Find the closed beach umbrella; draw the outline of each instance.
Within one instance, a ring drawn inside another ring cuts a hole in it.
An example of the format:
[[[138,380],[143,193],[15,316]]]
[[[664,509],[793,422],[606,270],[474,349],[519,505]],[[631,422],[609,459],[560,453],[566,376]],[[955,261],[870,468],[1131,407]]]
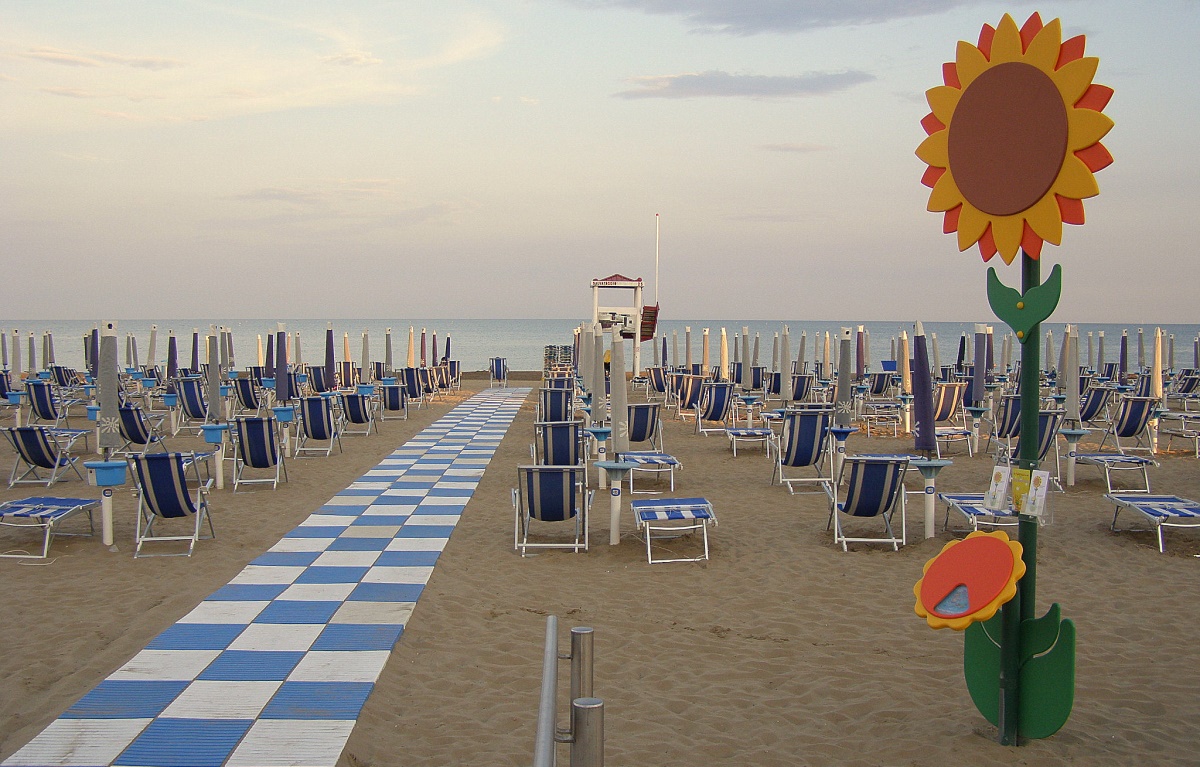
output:
[[[866,370],[865,357],[865,339],[863,331],[863,326],[858,326],[855,336],[855,380],[860,380],[864,378]]]
[[[579,347],[577,355],[577,374],[581,379],[585,390],[591,391],[592,381],[591,365],[593,360],[592,350],[593,346],[593,332],[589,323],[582,323],[579,332]]]
[[[775,372],[779,370],[779,333],[773,334],[772,349],[771,372]]]
[[[1058,368],[1059,374],[1058,387],[1060,390],[1064,387],[1063,376],[1071,372],[1067,365],[1067,355],[1069,343],[1069,339],[1070,325],[1068,325],[1064,331],[1063,340],[1061,344],[1058,359]],[[1076,376],[1078,371],[1075,370]]]
[[[783,373],[782,379],[787,379],[791,369],[791,357],[790,336],[788,326],[784,324],[780,338],[780,349],[779,364],[777,369]],[[781,388],[787,388],[786,385]]]
[[[360,362],[361,368],[361,380],[365,382],[369,382],[373,380],[373,375],[372,366],[370,362],[370,351],[368,330],[364,329],[362,336],[362,354]]]
[[[840,426],[851,426],[853,419],[853,406],[852,375],[853,366],[851,329],[847,327],[841,329],[839,349],[839,366],[837,384],[837,396],[835,402],[835,423]]]
[[[1105,364],[1105,346],[1104,342],[1105,336],[1105,332],[1101,330],[1097,334],[1097,369],[1102,369]]]
[[[701,372],[706,375],[710,368],[710,328],[704,328],[702,339],[702,359],[701,363],[702,367]]]
[[[1121,382],[1125,381],[1128,371],[1128,332],[1123,330],[1120,343],[1119,352],[1118,368]]]
[[[42,357],[44,367],[49,368],[53,363],[52,355],[50,351],[50,339],[51,337],[49,331],[44,331],[42,338]]]
[[[754,336],[751,367],[758,367],[760,364],[760,334],[756,332]]]
[[[291,378],[287,373],[288,367],[287,344],[287,332],[283,323],[278,323],[276,334],[277,338],[275,352],[276,352],[275,365],[277,373],[275,380],[276,402],[281,403],[287,403],[292,397],[290,385]]]
[[[1151,380],[1151,388],[1150,395],[1161,402],[1163,399],[1163,377],[1162,373],[1163,347],[1163,335],[1161,329],[1156,327],[1153,342]]]
[[[6,371],[9,367],[9,358],[7,336],[4,332],[0,332],[0,363],[2,363],[2,368]]]
[[[197,372],[199,370],[200,362],[200,344],[198,328],[193,328],[192,341],[191,364],[191,368],[193,372]]]
[[[1047,329],[1045,337],[1045,351],[1043,357],[1044,370],[1051,371],[1054,369],[1054,362],[1055,358],[1053,346],[1053,330]]]
[[[1193,368],[1200,369],[1200,335],[1198,335],[1194,338],[1193,349]]]
[[[685,326],[685,364],[688,369],[688,372],[691,373],[692,359],[691,331],[690,326]]]
[[[592,389],[593,396],[591,406],[592,419],[593,423],[603,424],[605,417],[605,408],[606,394],[604,361],[605,343],[603,327],[597,322],[594,327],[592,352],[593,356],[592,370],[594,379]]]
[[[393,369],[393,357],[392,334],[392,330],[390,327],[385,330],[385,356],[384,363],[385,371],[390,374]]]
[[[831,335],[829,331],[826,331],[825,335],[823,351],[823,363],[824,375],[828,378],[831,374]]]
[[[327,323],[325,358],[325,364],[327,380],[332,382],[336,373],[336,360],[334,332],[332,328],[332,323]]]
[[[734,333],[733,338],[733,363],[738,364],[741,360],[740,352],[741,344],[741,335]]]
[[[120,425],[118,378],[118,347],[116,322],[104,322],[104,329],[100,339],[99,357],[98,394],[99,398],[98,445],[107,460],[113,450],[121,448],[125,443],[120,434]]]
[[[993,326],[987,324],[986,329],[986,375],[990,381],[995,368],[994,345],[994,339]]]
[[[343,337],[343,361],[348,362],[352,362],[352,359],[350,351],[350,344],[348,336],[348,332],[344,332]]]
[[[273,334],[267,333],[266,347],[263,366],[263,372],[265,377],[271,378],[275,377],[276,370],[275,367],[275,347]]]
[[[977,406],[982,406],[984,398],[986,373],[986,325],[976,323],[974,337],[974,361],[971,382],[971,391],[969,399]]]
[[[136,335],[130,334],[133,368],[139,368],[139,359]],[[50,346],[47,344],[47,356],[51,356],[50,351]]]
[[[421,367],[427,367],[427,332],[425,328],[422,328],[420,339],[420,363]]]
[[[233,332],[231,329],[227,329],[228,342],[229,360],[230,367],[231,369],[236,366],[236,356]]]
[[[452,359],[451,346],[451,337],[449,333],[445,337],[444,357],[448,360]]]
[[[864,351],[863,355],[865,371],[869,371],[871,363],[871,342],[869,329],[864,328],[863,330],[864,344]]]
[[[805,372],[805,364],[806,340],[806,331],[802,330],[798,345],[798,349],[796,358],[795,373],[801,374]]]
[[[937,371],[940,376],[941,367],[940,348],[936,332],[931,332],[928,337],[926,342],[927,348],[927,356],[932,353],[932,369]],[[914,356],[915,354],[915,336],[913,340],[914,348]]]
[[[28,336],[28,341],[27,345],[28,349],[28,368],[31,373],[36,372],[38,368],[37,361],[35,334],[31,331]]]
[[[660,362],[661,366],[665,368],[667,365],[667,337],[665,333],[661,338],[661,358]]]
[[[178,356],[177,339],[173,332],[169,330],[168,335],[167,358],[167,393],[176,393],[174,381],[178,375]]]
[[[719,358],[720,369],[719,374],[721,381],[729,381],[730,372],[729,367],[729,353],[727,330],[723,327],[721,328]]]
[[[966,363],[966,357],[967,341],[966,334],[964,331],[960,337],[955,367],[957,372],[962,372]]]
[[[624,345],[618,326],[614,324],[612,333],[610,371],[610,395],[614,450],[617,454],[629,451],[628,415],[628,399]]]
[[[431,365],[437,365],[440,360],[438,353],[438,347],[436,330],[431,335]]]
[[[150,336],[147,352],[147,364],[152,367],[157,364],[157,359],[156,355],[157,351],[157,325],[151,325]]]
[[[20,341],[19,329],[14,329],[12,346],[13,356],[13,377],[15,383],[22,377],[22,367]],[[85,352],[87,348],[87,343],[85,343]]]
[[[222,370],[232,370],[232,362],[229,351],[229,329],[222,326],[219,330],[220,362]]]
[[[219,351],[215,328],[213,334],[208,337],[208,351],[207,360],[208,366],[206,376],[206,389],[208,408],[206,422],[218,423],[222,421],[223,412],[220,385]]]
[[[1174,333],[1168,335],[1168,343],[1167,364],[1166,369],[1173,371],[1175,367],[1175,352]]]
[[[653,363],[654,367],[662,367],[662,358],[665,354],[660,354],[660,346],[657,337],[650,340],[653,352]],[[664,347],[663,351],[665,351]]]
[[[1064,336],[1064,345],[1066,349],[1066,358],[1064,366],[1066,383],[1065,389],[1066,401],[1064,419],[1078,425],[1080,418],[1080,377],[1078,373],[1079,369],[1079,337],[1078,326],[1068,325],[1067,331]]]
[[[90,338],[90,347],[91,353],[90,362],[90,372],[94,380],[98,380],[99,372],[99,346],[100,340],[98,327],[93,327]],[[29,370],[32,372],[34,368],[30,365]]]
[[[302,358],[301,336],[300,331],[296,331],[294,338],[294,345],[293,349],[294,353],[294,364],[297,369],[300,369],[303,363]]]
[[[1137,351],[1138,369],[1142,370],[1146,368],[1145,359],[1144,335],[1143,328],[1139,327],[1137,331]]]
[[[406,363],[408,368],[415,367],[416,358],[415,353],[414,326],[410,326],[408,337],[408,345]]]
[[[678,330],[672,330],[672,367],[678,369],[680,363],[678,337]]]
[[[125,340],[125,367],[128,368],[133,367],[132,352],[132,340],[133,336],[132,333],[127,333]]]
[[[741,341],[742,341],[741,364],[741,380],[738,382],[743,389],[748,391],[752,380],[750,370],[750,354],[749,347],[750,345],[748,328],[743,326]]]
[[[911,394],[913,390],[912,367],[909,348],[909,339],[906,329],[900,333],[898,345],[897,368],[900,372],[901,376],[901,391],[906,394]]]
[[[927,455],[936,452],[936,439],[933,406],[933,384],[929,374],[930,368],[927,342],[922,323],[918,321],[915,326],[914,341],[914,359],[912,365],[913,404],[916,423],[914,435],[914,449]]]
[[[1093,332],[1089,331],[1087,334],[1087,367],[1090,371],[1095,369],[1094,343]]]

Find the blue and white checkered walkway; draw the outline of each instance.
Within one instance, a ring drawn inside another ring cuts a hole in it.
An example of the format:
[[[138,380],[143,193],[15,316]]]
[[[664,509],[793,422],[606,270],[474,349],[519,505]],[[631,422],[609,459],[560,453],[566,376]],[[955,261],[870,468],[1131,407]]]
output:
[[[529,389],[491,389],[470,398],[416,436],[336,496],[104,681],[5,762],[3,766],[257,767],[334,765],[463,510]]]

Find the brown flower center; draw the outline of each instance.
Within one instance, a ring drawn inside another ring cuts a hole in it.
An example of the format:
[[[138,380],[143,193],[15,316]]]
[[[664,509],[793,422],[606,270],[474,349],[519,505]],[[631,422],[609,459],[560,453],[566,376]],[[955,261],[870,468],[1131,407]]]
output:
[[[954,112],[949,129],[948,150],[951,173],[963,197],[980,211],[992,215],[1012,215],[1030,209],[1050,190],[1058,175],[1065,157],[1069,130],[1066,106],[1053,80],[1039,68],[1022,62],[1007,62],[987,69],[966,87]]]

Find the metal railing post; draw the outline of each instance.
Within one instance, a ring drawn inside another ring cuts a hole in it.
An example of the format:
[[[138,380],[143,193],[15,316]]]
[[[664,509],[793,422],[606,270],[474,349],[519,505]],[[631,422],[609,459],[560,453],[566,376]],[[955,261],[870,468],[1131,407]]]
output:
[[[590,697],[582,697],[572,700],[572,728],[574,735],[571,745],[570,760],[571,767],[604,767],[604,741],[603,700]]]
[[[543,662],[541,693],[538,714],[533,763],[534,767],[554,767],[556,759],[555,731],[558,651],[557,646],[557,616],[547,616]]]
[[[573,627],[571,631],[571,701],[580,698],[591,698],[593,693],[593,669],[594,653],[593,648],[594,632],[591,627]]]

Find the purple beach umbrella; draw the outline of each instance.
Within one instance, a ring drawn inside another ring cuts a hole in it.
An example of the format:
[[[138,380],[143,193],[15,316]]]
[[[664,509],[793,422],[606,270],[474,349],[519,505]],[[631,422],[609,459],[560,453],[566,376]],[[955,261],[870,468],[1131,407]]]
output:
[[[914,412],[916,421],[914,432],[914,450],[929,455],[936,452],[936,439],[933,406],[933,384],[930,376],[929,355],[927,342],[922,323],[918,321],[915,325],[914,342],[914,357],[912,363],[912,380]]]
[[[287,372],[288,361],[287,356],[287,332],[283,323],[278,323],[277,328],[277,339],[275,347],[275,364],[276,374],[275,378],[276,402],[281,403],[286,403],[293,397],[290,388],[290,377]]]
[[[1124,384],[1128,371],[1128,336],[1127,331],[1123,331],[1121,338],[1119,350],[1119,358],[1118,367],[1120,378],[1120,382]]]
[[[178,355],[177,340],[173,330],[169,330],[168,335],[167,362],[167,392],[172,394],[176,393],[174,382],[178,375]]]
[[[275,355],[275,335],[268,332],[266,340],[266,349],[264,359],[264,368],[263,372],[265,378],[274,378],[276,370]]]
[[[974,342],[974,363],[968,400],[981,407],[984,400],[986,370],[987,346],[987,339],[986,326],[978,323],[975,327]]]
[[[336,354],[334,332],[332,327],[332,323],[328,323],[326,337],[325,362],[326,373],[328,381],[332,382],[336,373]]]
[[[98,327],[94,327],[91,333],[89,342],[90,346],[89,371],[94,381],[98,380],[99,372],[99,347],[100,343]],[[30,370],[33,369],[31,364]]]

